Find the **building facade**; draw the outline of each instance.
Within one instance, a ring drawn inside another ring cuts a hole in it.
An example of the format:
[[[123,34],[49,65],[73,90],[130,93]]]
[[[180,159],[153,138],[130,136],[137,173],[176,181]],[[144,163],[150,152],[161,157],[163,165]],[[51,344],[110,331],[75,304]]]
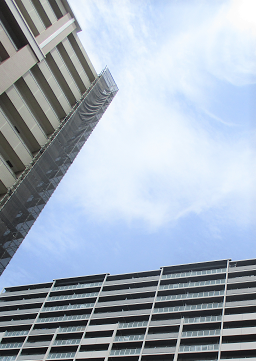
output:
[[[256,260],[249,260],[234,262],[226,260],[166,267],[153,271],[115,275],[104,274],[56,280],[54,282],[7,288],[0,294],[0,361],[32,361],[56,359],[60,360],[127,361],[187,361],[240,360],[256,361]]]
[[[106,69],[98,76],[77,36],[77,32],[81,30],[67,0],[0,0],[0,165],[0,274],[2,273],[46,203],[115,95],[118,89],[108,69]]]

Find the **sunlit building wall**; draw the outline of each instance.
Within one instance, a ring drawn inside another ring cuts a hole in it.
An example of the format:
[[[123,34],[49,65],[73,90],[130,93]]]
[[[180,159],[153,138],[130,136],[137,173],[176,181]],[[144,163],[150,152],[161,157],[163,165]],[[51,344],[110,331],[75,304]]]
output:
[[[107,68],[98,76],[85,51],[77,35],[81,29],[67,1],[63,0],[0,0],[0,155],[0,274],[2,273],[44,206],[118,90]]]
[[[57,360],[129,361],[172,361],[256,360],[256,260],[248,260],[235,262],[228,260],[216,261],[165,267],[153,271],[114,275],[102,274],[64,279],[58,279],[53,282],[6,288],[0,296],[0,361]]]

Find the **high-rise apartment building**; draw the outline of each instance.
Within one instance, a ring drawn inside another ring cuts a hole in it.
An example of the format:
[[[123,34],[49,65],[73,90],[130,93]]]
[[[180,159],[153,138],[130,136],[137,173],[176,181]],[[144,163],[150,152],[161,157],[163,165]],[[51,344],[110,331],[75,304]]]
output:
[[[0,274],[2,273],[34,222],[113,98],[117,91],[117,87],[107,68],[98,76],[77,36],[77,32],[81,30],[67,0],[0,0]]]
[[[56,280],[54,282],[6,288],[0,296],[0,361],[41,361],[55,359],[61,360],[126,361],[171,361],[240,360],[256,361],[256,260],[249,260],[233,262],[229,260],[206,262],[166,267],[153,271],[115,275],[104,274]]]

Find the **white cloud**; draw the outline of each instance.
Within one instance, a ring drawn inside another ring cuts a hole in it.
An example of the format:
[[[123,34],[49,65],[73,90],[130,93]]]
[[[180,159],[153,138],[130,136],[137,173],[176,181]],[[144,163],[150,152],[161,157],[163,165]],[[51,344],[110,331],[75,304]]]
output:
[[[218,209],[224,218],[246,223],[255,210],[256,192],[255,147],[237,133],[236,140],[227,133],[229,127],[218,129],[208,127],[203,113],[197,109],[203,108],[219,123],[231,123],[208,112],[207,108],[214,96],[214,85],[221,79],[237,86],[254,82],[255,68],[255,26],[250,12],[241,8],[241,1],[222,1],[219,7],[213,7],[212,12],[207,8],[202,23],[192,21],[177,33],[164,32],[158,37],[152,36],[155,24],[150,24],[145,14],[146,10],[142,2],[126,1],[121,2],[97,0],[84,3],[74,2],[76,8],[85,7],[84,12],[77,13],[80,21],[86,27],[84,41],[96,30],[97,18],[105,23],[88,45],[98,65],[103,62],[102,57],[108,61],[118,83],[120,91],[83,150],[73,168],[67,175],[62,186],[65,194],[69,194],[68,200],[77,202],[89,216],[109,220],[124,219],[128,222],[141,220],[151,227],[158,227],[168,222],[173,222],[193,212],[199,214],[210,209]],[[196,15],[205,13],[196,0],[193,11]],[[164,20],[171,22],[171,7]],[[156,6],[156,2],[151,2],[152,6]]]

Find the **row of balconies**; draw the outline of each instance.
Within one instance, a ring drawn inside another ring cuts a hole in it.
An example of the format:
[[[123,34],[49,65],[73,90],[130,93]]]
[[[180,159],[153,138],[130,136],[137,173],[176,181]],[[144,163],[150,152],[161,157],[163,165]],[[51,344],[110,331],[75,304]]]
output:
[[[72,339],[58,339],[54,341],[53,346],[68,345],[77,345],[81,343],[81,345],[94,344],[103,344],[110,343],[113,337],[86,338],[81,340],[81,334],[80,338]],[[190,339],[211,338],[215,336],[219,337],[220,333],[220,329],[207,329],[209,330],[201,329],[203,330],[187,331],[182,332],[181,339]],[[248,327],[244,328],[224,329],[223,334],[223,339],[228,336],[236,336],[240,337],[241,342],[241,336],[244,336],[244,340],[249,335],[254,335],[256,331],[256,327]],[[159,333],[147,334],[146,341],[155,340],[169,340],[178,338],[178,332],[166,333]],[[122,343],[138,341],[142,341],[144,338],[144,333],[140,333],[142,334],[137,334],[121,336],[116,336],[114,340],[115,343]],[[28,348],[32,347],[36,348],[41,347],[48,347],[52,341],[50,340],[46,341],[42,341],[34,342],[27,341],[23,347],[24,348]],[[15,342],[9,343],[0,343],[0,349],[9,348],[20,348],[23,344],[23,342],[19,343]],[[229,343],[231,341],[226,341]]]
[[[181,355],[189,354],[194,355],[204,354],[212,355],[216,352],[216,356],[219,349],[226,354],[233,351],[242,352],[250,351],[250,350],[255,352],[256,342],[236,342],[227,344],[223,343],[220,347],[218,343],[189,344],[187,345],[181,345],[178,352]],[[77,353],[72,351],[66,352],[64,350],[61,352],[55,352],[52,348],[52,352],[48,353],[47,359],[51,359],[55,358],[60,359],[73,359],[76,355],[76,359],[95,359],[102,356],[107,357],[109,353],[108,349],[100,350],[94,350],[82,351]],[[142,355],[173,355],[176,350],[176,346],[167,346],[163,347],[159,346],[151,347],[147,347],[146,344],[142,351]],[[110,356],[116,356],[139,355],[141,351],[141,347],[137,347],[129,348],[113,348],[110,352]],[[40,354],[24,355],[19,356],[18,360],[40,360],[45,355],[41,353]],[[9,361],[14,360],[14,356],[4,358],[2,356],[0,361]],[[236,357],[237,360],[241,358]],[[250,360],[254,360],[251,357]]]
[[[188,283],[178,284],[163,285],[160,289],[171,289],[180,287],[187,287],[208,286],[212,285],[212,282],[224,282],[220,279],[218,280],[213,280]],[[100,297],[115,296],[129,294],[137,293],[142,291],[142,288],[127,288],[123,289],[106,291],[102,290]],[[69,294],[57,296],[51,296],[47,299],[50,301],[55,301],[83,297],[83,295],[87,297],[97,295],[97,293],[86,294]],[[30,304],[34,302],[40,303],[44,301],[43,297],[35,299],[35,298],[30,299],[18,300],[4,302],[3,306],[21,305],[26,304]],[[115,306],[123,302],[127,304],[138,303],[144,302],[133,299],[126,302],[122,300],[118,301],[114,301]],[[156,286],[143,287],[143,291],[144,292],[156,292]],[[226,294],[238,294],[244,292],[240,289],[235,291],[233,290],[228,290]],[[99,305],[102,306],[113,304],[113,300],[110,301],[100,302]],[[252,281],[252,277],[243,277],[238,282]],[[37,292],[44,291],[47,289],[38,289],[36,290],[27,290],[26,293],[30,292],[30,294],[36,291]],[[5,315],[12,314],[14,311],[4,312]],[[231,284],[235,282],[236,278],[230,280]],[[248,289],[247,293],[251,292],[256,289]],[[26,291],[18,291],[13,293],[15,294],[24,292]],[[6,298],[6,294],[11,292],[7,292],[1,297]],[[16,314],[23,313],[21,309],[19,312],[15,312]],[[256,282],[256,275],[255,277],[254,277]],[[23,312],[26,313],[26,311]]]
[[[208,324],[219,323],[223,317],[220,315],[215,315],[209,316],[205,316],[189,317],[185,317],[184,324]],[[256,318],[255,313],[248,313],[246,314],[233,314],[224,316],[224,322],[225,327],[229,327],[229,324],[237,322],[248,322],[255,321],[256,325]],[[175,319],[161,319],[159,320],[153,319],[150,324],[150,328],[155,327],[175,326],[180,324],[180,318]],[[144,327],[147,325],[147,321],[137,322],[129,322],[125,324],[119,323],[119,329],[134,329]],[[55,334],[56,328],[47,329],[33,329],[30,334],[31,336],[40,335],[46,335]],[[78,326],[72,325],[68,327],[59,328],[58,333],[63,332],[76,332],[84,328],[84,326]],[[28,330],[14,332],[10,332],[6,333],[6,336],[11,337],[17,337],[22,335],[27,334]],[[20,320],[16,321],[9,321],[13,325],[14,323],[19,324],[25,324],[32,323],[32,320]],[[234,329],[224,329],[224,334],[235,332]],[[118,313],[120,318],[127,315]],[[244,328],[241,332],[247,332]],[[137,314],[142,315],[139,310]],[[147,309],[144,315],[147,316]],[[67,319],[58,322],[67,321]],[[118,322],[118,319],[115,321]]]
[[[193,277],[214,275],[226,272],[226,269],[211,269],[209,270],[204,270],[175,273],[163,275],[162,278],[163,280],[167,279],[171,279]],[[106,281],[104,287],[119,285],[139,283],[150,282],[155,282],[159,280],[159,276],[149,276],[144,277],[134,277],[123,279]],[[31,294],[36,293],[47,293],[50,291],[50,287],[41,288],[37,288],[31,287],[31,289],[24,289],[15,291],[11,291],[11,288],[5,292],[1,294],[1,298],[11,297],[15,296]],[[80,284],[58,286],[54,287],[52,291],[61,291],[69,289],[89,287],[96,287],[101,285],[101,282],[94,283]],[[246,265],[248,266],[236,267],[229,267],[229,274],[231,274],[243,272],[256,270],[256,265]],[[229,282],[234,280],[231,278],[229,278]]]
[[[96,312],[92,315],[92,319],[116,318],[144,314],[149,314],[151,311],[151,306],[153,298],[145,298],[141,299],[116,301],[110,309],[110,303],[101,302],[96,305],[102,308],[97,307]],[[184,304],[177,304],[177,302],[179,295],[174,295],[175,299],[171,300],[165,299],[169,296],[163,296],[159,299],[154,313],[170,313],[184,311],[189,311],[221,307],[223,305],[219,302],[218,304],[209,302],[213,300],[213,296],[217,297],[220,295],[213,292],[209,295],[211,296],[206,298],[204,293],[194,294],[180,294],[181,302],[183,298],[192,299],[197,297],[201,299],[204,303],[190,304],[182,305]],[[93,304],[73,304],[69,305],[46,307],[45,310],[50,317],[40,317],[37,322],[54,322],[59,320],[62,321],[63,316],[58,316],[60,311],[68,311],[67,317],[71,317],[71,319],[75,319],[76,315],[72,315],[72,309],[81,308],[92,308]],[[24,309],[1,312],[1,316],[11,316],[28,315],[30,318],[6,320],[0,322],[0,326],[7,324],[13,325],[24,324],[32,324],[40,308],[34,308],[32,309]],[[226,303],[226,308],[228,309],[240,307],[256,306],[256,299],[251,299],[245,300],[243,295],[243,299],[237,300],[228,299]],[[121,305],[127,308],[130,304],[134,309],[127,310],[123,308],[120,309]],[[106,306],[107,312],[102,312],[106,308],[101,306]],[[139,309],[135,306],[142,305]],[[208,303],[205,303],[205,299],[208,299]],[[161,305],[162,305],[167,307],[158,307]],[[174,306],[172,301],[176,302]],[[133,301],[137,301],[135,305]],[[41,316],[45,314],[42,312]],[[220,291],[214,291],[218,293]]]

